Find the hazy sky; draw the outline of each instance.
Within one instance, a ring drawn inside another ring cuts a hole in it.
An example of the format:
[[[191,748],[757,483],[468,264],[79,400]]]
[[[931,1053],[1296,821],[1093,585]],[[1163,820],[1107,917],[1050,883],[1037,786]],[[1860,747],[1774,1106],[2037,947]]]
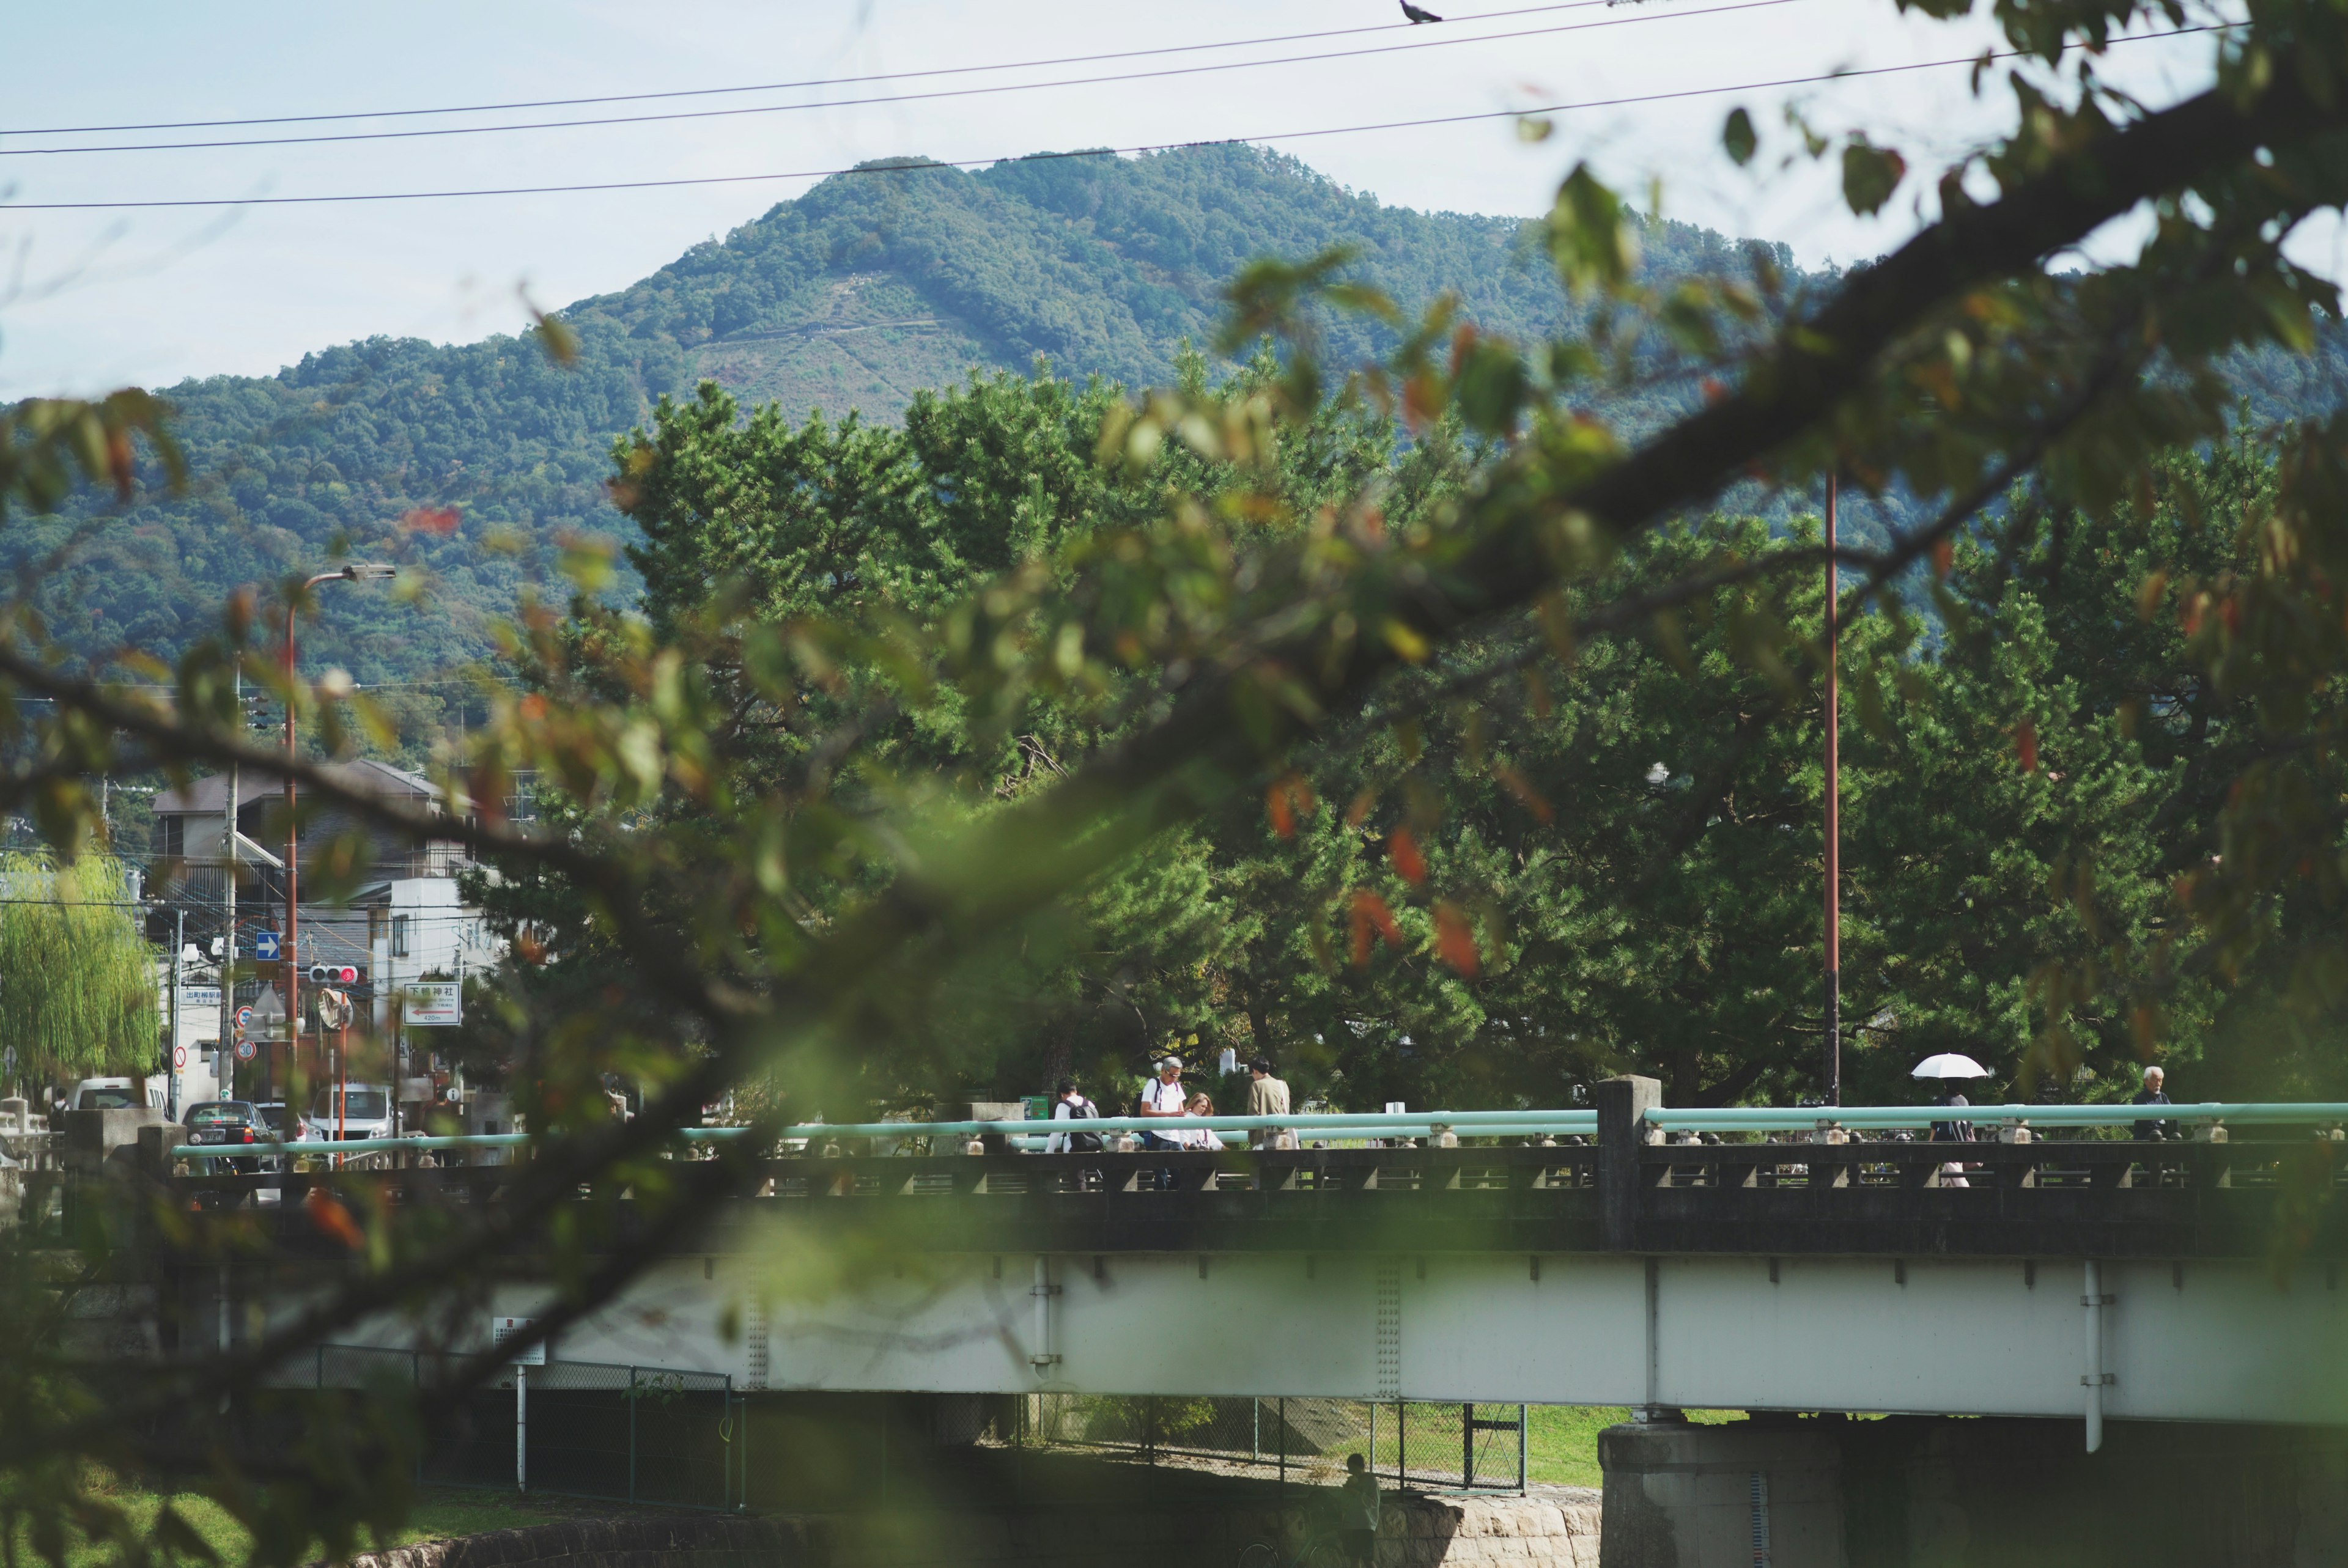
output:
[[[400,6],[128,0],[101,11],[44,6],[10,21],[16,67],[0,119],[0,188],[13,203],[392,191],[822,170],[890,154],[985,159],[1046,149],[1258,136],[1391,205],[1532,215],[1576,158],[1641,190],[1659,179],[1667,215],[1789,242],[1805,262],[1879,253],[1916,223],[1912,190],[1873,222],[1853,220],[1818,170],[1775,171],[1787,102],[1827,129],[1864,123],[1922,162],[2003,121],[2008,98],[1972,99],[1962,67],[1561,113],[1549,142],[1525,145],[1510,120],[1318,138],[1292,133],[1372,122],[1751,84],[1965,55],[1990,38],[1985,26],[1905,20],[1884,0],[1665,0],[1494,16],[1531,0],[1427,1],[1456,19],[1435,27],[1055,67],[530,113],[133,134],[37,134],[42,128],[396,109],[908,72],[1398,23],[1392,0],[1193,0],[1184,6],[867,0],[861,5],[412,1]],[[458,342],[521,324],[519,283],[549,306],[618,287],[812,184],[802,178],[700,188],[359,204],[90,212],[0,210],[0,242],[16,281],[0,309],[0,396],[276,369],[313,347],[381,333]],[[377,129],[803,103],[1416,44],[1539,29],[1537,34],[1337,59],[975,96],[615,126],[308,146],[67,154],[23,149]],[[2205,36],[2126,46],[2111,68],[2156,102],[2199,86],[2214,45]],[[1723,116],[1741,102],[1763,128],[1765,175],[1735,170],[1717,150]]]

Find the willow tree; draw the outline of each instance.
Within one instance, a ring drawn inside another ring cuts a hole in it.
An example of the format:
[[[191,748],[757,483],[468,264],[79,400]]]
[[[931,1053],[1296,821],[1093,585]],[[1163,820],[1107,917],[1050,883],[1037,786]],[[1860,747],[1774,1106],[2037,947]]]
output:
[[[88,854],[63,864],[43,856],[15,855],[0,861],[0,1050],[12,1054],[15,1077],[57,1080],[145,1071],[157,1051],[159,1018],[154,962],[126,898],[123,867],[113,858]]]

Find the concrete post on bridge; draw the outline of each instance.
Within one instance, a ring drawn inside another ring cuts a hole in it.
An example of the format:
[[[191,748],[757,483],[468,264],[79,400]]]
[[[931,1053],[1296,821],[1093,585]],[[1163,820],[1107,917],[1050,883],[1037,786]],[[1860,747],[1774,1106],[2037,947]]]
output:
[[[1646,1112],[1661,1104],[1662,1086],[1659,1080],[1633,1075],[1608,1078],[1593,1086],[1599,1150],[1597,1177],[1602,1246],[1610,1252],[1637,1251],[1642,1184],[1639,1152],[1647,1138]]]

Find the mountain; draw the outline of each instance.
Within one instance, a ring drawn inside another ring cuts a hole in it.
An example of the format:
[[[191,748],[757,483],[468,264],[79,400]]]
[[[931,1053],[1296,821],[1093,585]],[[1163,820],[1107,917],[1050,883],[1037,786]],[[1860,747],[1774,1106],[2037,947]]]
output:
[[[274,376],[195,379],[166,390],[198,478],[188,497],[11,524],[4,543],[10,566],[39,560],[86,525],[93,529],[45,589],[59,627],[79,645],[172,648],[211,629],[224,596],[350,552],[396,559],[433,585],[427,610],[372,590],[338,590],[335,610],[304,634],[304,661],[344,663],[366,682],[417,679],[485,651],[484,627],[533,581],[551,579],[563,538],[623,532],[602,491],[611,439],[647,415],[651,399],[712,376],[747,397],[804,410],[890,419],[914,389],[1047,361],[1057,374],[1146,385],[1167,378],[1181,344],[1211,339],[1225,282],[1251,259],[1355,246],[1359,273],[1413,307],[1450,288],[1482,326],[1532,338],[1558,329],[1568,304],[1520,220],[1394,208],[1339,186],[1291,158],[1225,146],[1143,157],[1040,156],[967,173],[919,159],[893,160],[833,178],[620,292],[580,301],[562,313],[579,337],[576,364],[555,367],[527,333],[459,345],[378,338],[319,351]],[[1650,263],[1666,274],[1730,260],[1728,241],[1682,224],[1651,229]],[[1333,323],[1330,354],[1344,362],[1379,346],[1364,323]],[[399,525],[412,510],[454,507],[462,519],[447,534]]]

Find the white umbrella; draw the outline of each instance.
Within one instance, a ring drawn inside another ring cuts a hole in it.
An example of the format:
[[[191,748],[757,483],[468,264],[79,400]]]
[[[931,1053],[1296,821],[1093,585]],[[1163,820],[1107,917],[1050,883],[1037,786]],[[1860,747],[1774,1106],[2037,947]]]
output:
[[[1957,1053],[1942,1053],[1928,1058],[1913,1070],[1911,1076],[1918,1079],[1960,1080],[1988,1078],[1992,1071],[1966,1056]]]

